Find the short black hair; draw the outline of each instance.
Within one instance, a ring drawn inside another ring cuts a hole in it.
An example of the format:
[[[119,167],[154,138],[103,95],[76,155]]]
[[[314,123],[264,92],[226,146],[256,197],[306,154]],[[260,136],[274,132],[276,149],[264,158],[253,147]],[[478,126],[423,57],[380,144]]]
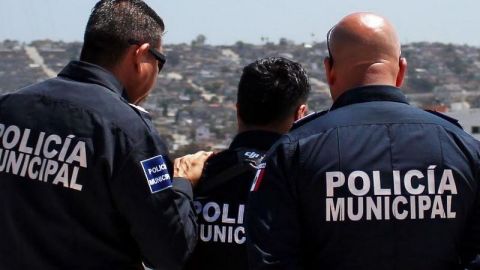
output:
[[[292,114],[299,105],[306,102],[310,91],[310,86],[307,74],[300,64],[282,57],[268,57],[256,61],[244,67],[242,75],[239,84],[237,97],[238,111],[239,116],[245,125],[263,126],[282,121]]]
[[[154,10],[149,7],[146,3],[140,0],[101,0],[93,8],[87,24],[84,36],[84,42],[79,60],[96,64],[105,67],[114,67],[122,57],[129,45],[129,40],[135,40],[144,43],[148,43],[152,46],[156,46],[160,44],[162,35],[165,28],[163,21]]]

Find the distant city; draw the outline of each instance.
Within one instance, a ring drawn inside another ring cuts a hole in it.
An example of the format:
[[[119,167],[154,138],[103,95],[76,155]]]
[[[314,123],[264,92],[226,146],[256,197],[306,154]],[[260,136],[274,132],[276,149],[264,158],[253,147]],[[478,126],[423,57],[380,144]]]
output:
[[[323,58],[328,54],[325,42],[306,44],[298,44],[286,39],[281,39],[276,43],[266,41],[261,46],[240,42],[230,46],[213,46],[206,43],[206,36],[200,35],[189,44],[165,44],[164,49],[168,60],[158,79],[157,85],[143,106],[150,112],[157,128],[168,144],[173,157],[193,152],[199,149],[220,150],[227,148],[236,132],[236,116],[235,107],[237,86],[243,67],[258,58],[269,56],[282,56],[301,63],[308,72],[312,89],[308,104],[311,111],[318,111],[327,109],[332,105],[323,69]],[[411,104],[420,107],[460,115],[466,111],[470,112],[480,107],[480,48],[438,43],[422,43],[403,44],[401,53],[408,60],[408,72],[406,82],[403,88]],[[0,93],[6,93],[54,76],[71,60],[77,60],[82,44],[78,42],[66,43],[61,41],[39,40],[27,44],[12,40],[0,41]],[[480,126],[473,123],[466,132],[480,133]],[[473,116],[469,112],[468,117],[479,123],[477,115]]]

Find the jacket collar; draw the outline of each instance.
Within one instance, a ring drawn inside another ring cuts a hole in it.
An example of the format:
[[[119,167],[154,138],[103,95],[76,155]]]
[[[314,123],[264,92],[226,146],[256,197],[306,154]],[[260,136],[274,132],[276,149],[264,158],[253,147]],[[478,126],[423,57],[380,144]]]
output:
[[[375,101],[388,101],[409,104],[405,96],[399,88],[391,86],[385,85],[370,85],[351,89],[342,94],[333,104],[330,110],[334,110],[338,108],[353,104],[360,103]]]
[[[233,140],[229,148],[231,150],[245,147],[246,148],[250,148],[267,151],[281,136],[281,134],[273,132],[260,130],[250,130],[252,131],[247,131],[237,134]]]
[[[71,79],[76,81],[95,84],[101,85],[116,93],[121,96],[126,100],[128,100],[125,89],[119,80],[109,71],[97,65],[86,62],[80,61],[71,61],[58,75],[59,77],[63,77]]]

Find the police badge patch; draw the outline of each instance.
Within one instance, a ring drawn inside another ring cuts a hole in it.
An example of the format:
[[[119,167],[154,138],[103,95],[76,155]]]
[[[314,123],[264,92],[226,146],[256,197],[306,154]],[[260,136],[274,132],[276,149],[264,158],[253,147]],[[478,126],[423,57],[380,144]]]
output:
[[[251,187],[250,191],[253,192],[257,191],[263,179],[266,163],[262,163],[258,165],[256,174]]]
[[[142,167],[150,189],[151,193],[155,193],[164,190],[164,189],[172,187],[172,184],[170,176],[168,172],[167,167],[162,155],[159,155],[154,157],[144,160],[140,162]]]

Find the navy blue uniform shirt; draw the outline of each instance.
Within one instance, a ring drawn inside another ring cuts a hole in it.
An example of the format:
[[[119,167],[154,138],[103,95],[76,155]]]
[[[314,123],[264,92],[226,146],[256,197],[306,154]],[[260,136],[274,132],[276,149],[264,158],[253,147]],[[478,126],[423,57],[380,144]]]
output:
[[[228,149],[208,158],[200,183],[195,190],[195,204],[197,209],[199,226],[199,235],[198,244],[188,264],[186,269],[217,269],[242,270],[248,268],[246,245],[246,236],[244,220],[246,203],[250,187],[256,172],[255,168],[250,164],[262,158],[265,153],[281,135],[273,132],[256,130],[239,133],[234,139]]]
[[[338,98],[329,112],[305,124],[283,137],[267,155],[264,167],[255,181],[246,218],[249,238],[250,269],[323,269],[388,270],[393,269],[428,270],[458,269],[479,252],[480,235],[479,174],[480,154],[479,143],[455,124],[438,116],[410,106],[398,88],[387,86],[367,86],[348,91]]]
[[[152,124],[146,112],[128,104],[121,84],[111,73],[98,66],[83,62],[74,61],[67,65],[57,77],[0,97],[0,269],[142,269],[142,260],[162,269],[179,269],[195,244],[196,232],[196,220],[192,199],[192,187],[186,179],[171,180],[171,165],[167,149]]]

